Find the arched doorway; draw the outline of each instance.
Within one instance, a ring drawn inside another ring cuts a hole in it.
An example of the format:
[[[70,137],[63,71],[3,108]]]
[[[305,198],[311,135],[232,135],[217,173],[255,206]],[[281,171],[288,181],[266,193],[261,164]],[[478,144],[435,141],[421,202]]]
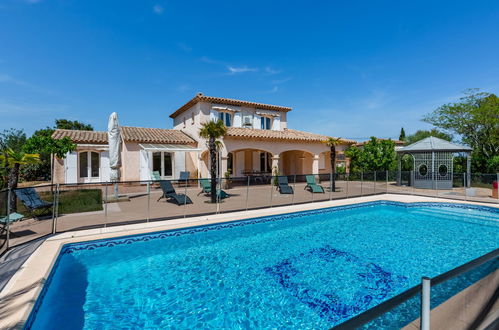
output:
[[[283,175],[295,175],[312,174],[313,170],[313,161],[314,155],[306,151],[298,150],[291,150],[280,153],[280,173]]]

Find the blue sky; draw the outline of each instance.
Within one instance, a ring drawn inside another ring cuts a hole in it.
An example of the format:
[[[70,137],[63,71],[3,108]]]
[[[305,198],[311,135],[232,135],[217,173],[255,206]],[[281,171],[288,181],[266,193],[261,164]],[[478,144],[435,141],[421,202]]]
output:
[[[430,127],[419,119],[439,105],[458,99],[465,88],[480,88],[485,91],[499,93],[499,1],[259,1],[148,1],[0,0],[0,128],[23,128],[27,133],[52,124],[55,118],[75,119],[92,124],[96,129],[105,130],[108,114],[117,111],[122,125],[171,128],[171,120],[168,115],[199,92],[212,96],[219,96],[294,107],[289,116],[289,127],[314,132],[349,138],[363,139],[372,136],[397,138],[402,125],[408,133]]]

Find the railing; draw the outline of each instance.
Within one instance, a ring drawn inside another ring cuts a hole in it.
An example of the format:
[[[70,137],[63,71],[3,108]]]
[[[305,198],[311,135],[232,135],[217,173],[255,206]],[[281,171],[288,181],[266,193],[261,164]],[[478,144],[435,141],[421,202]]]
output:
[[[355,329],[364,327],[371,328],[401,328],[407,325],[414,320],[421,316],[421,329],[429,329],[428,325],[430,321],[430,306],[436,307],[466,288],[482,279],[499,268],[499,248],[489,253],[433,278],[423,277],[421,283],[346,321],[332,328],[336,330],[351,329]],[[449,315],[449,317],[455,317],[455,315]]]

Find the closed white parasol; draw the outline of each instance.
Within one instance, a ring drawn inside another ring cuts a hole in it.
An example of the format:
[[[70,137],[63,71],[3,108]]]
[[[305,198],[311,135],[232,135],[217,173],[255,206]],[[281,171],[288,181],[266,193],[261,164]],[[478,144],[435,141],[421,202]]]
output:
[[[121,138],[120,134],[120,130],[117,113],[113,112],[109,117],[108,126],[108,136],[109,152],[110,174],[110,179],[113,183],[119,181],[119,170],[121,166],[120,151]],[[117,183],[115,183],[115,196],[117,199],[118,195]]]

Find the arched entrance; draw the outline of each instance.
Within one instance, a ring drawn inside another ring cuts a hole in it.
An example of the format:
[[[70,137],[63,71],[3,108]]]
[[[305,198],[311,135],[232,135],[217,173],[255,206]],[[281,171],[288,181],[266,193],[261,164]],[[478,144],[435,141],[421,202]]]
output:
[[[280,173],[283,175],[294,175],[313,174],[313,167],[314,155],[306,151],[298,150],[288,150],[280,154]]]

